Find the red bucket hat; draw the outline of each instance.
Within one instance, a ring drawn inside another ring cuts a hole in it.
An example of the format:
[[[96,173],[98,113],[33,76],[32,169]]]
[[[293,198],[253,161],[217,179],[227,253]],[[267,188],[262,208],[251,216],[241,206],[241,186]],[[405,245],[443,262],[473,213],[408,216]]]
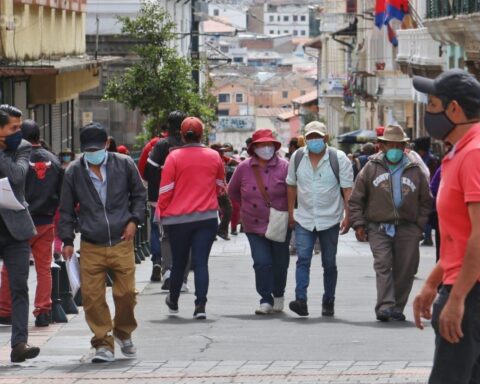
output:
[[[253,155],[254,151],[254,145],[258,143],[273,143],[275,147],[275,151],[278,151],[281,147],[281,143],[273,137],[273,132],[269,129],[260,129],[262,130],[257,130],[252,136],[252,141],[249,145],[247,151],[249,155]]]

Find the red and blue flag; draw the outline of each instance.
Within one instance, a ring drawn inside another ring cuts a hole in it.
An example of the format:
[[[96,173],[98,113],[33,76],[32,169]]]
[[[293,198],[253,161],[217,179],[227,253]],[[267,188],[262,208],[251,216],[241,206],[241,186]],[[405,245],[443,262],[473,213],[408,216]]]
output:
[[[385,24],[387,24],[390,20],[394,18],[402,22],[405,15],[409,13],[409,0],[384,0],[386,9],[385,16]]]

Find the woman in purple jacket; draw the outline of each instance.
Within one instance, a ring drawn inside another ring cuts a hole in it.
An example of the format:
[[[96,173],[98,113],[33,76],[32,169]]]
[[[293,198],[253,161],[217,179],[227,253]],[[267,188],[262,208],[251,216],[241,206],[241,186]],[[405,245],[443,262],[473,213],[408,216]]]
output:
[[[281,146],[280,142],[275,139],[271,130],[264,129],[254,132],[248,151],[251,158],[242,162],[235,171],[228,186],[228,193],[231,199],[240,203],[243,227],[249,241],[254,265],[256,285],[256,289],[261,297],[260,304],[255,313],[259,315],[264,315],[283,311],[284,303],[284,292],[286,284],[289,261],[289,249],[290,233],[288,233],[285,242],[276,242],[265,238],[269,217],[269,209],[263,197],[255,176],[254,169],[258,169],[273,208],[282,211],[288,211],[286,178],[288,170],[288,162],[278,156],[277,152]]]

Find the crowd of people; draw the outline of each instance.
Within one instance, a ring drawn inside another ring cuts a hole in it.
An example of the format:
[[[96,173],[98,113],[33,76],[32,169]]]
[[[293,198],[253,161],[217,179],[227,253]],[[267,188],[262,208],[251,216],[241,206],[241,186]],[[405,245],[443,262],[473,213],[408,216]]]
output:
[[[175,110],[169,114],[165,133],[146,143],[137,166],[124,146],[117,146],[102,125],[93,122],[80,129],[80,157],[68,150],[56,156],[41,142],[39,126],[32,120],[22,120],[22,112],[13,106],[0,105],[0,178],[7,178],[15,196],[24,208],[14,210],[0,206],[0,253],[3,258],[0,291],[0,323],[12,325],[11,362],[19,362],[38,356],[39,348],[27,344],[29,259],[33,258],[38,278],[34,313],[36,327],[50,324],[52,251],[67,260],[73,256],[76,233],[80,232],[81,288],[86,321],[92,331],[93,362],[114,361],[114,342],[128,358],[137,356],[132,334],[137,326],[134,311],[136,303],[134,250],[133,241],[138,225],[145,221],[145,203],[149,203],[151,220],[152,282],[159,282],[168,293],[165,301],[170,313],[178,313],[181,292],[188,291],[188,274],[193,269],[195,290],[193,317],[205,320],[209,281],[208,259],[214,241],[244,232],[249,242],[259,303],[254,312],[262,316],[284,311],[287,276],[292,249],[296,252],[295,298],[287,307],[298,316],[309,316],[308,294],[311,261],[318,241],[323,270],[322,316],[334,316],[338,271],[336,258],[339,236],[353,228],[357,241],[370,243],[376,277],[377,299],[373,310],[378,321],[406,321],[405,309],[419,264],[419,245],[433,246],[432,228],[435,232],[438,262],[414,303],[415,324],[422,329],[421,317],[431,319],[436,333],[435,356],[430,383],[475,383],[480,376],[476,362],[480,355],[478,304],[480,292],[480,169],[477,158],[480,152],[480,82],[463,70],[449,70],[434,80],[414,77],[414,87],[429,96],[425,117],[426,136],[411,142],[401,125],[391,124],[381,130],[377,142],[364,144],[357,153],[348,154],[331,146],[327,125],[316,120],[305,125],[302,136],[292,138],[285,156],[280,156],[281,144],[270,129],[258,129],[238,152],[228,143],[205,146],[203,121]],[[115,316],[112,320],[106,300],[105,273],[112,273]],[[448,152],[442,163],[432,154],[430,137],[443,141]]]

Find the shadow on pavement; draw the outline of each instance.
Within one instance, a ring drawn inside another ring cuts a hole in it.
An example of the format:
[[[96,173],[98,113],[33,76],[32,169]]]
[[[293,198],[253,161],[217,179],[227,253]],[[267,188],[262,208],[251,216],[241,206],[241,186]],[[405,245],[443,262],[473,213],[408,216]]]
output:
[[[190,324],[192,323],[203,324],[207,323],[208,324],[217,322],[215,321],[217,320],[207,319],[203,320],[199,320],[192,318],[186,318],[170,316],[170,317],[164,319],[152,320],[148,321],[153,324]]]

